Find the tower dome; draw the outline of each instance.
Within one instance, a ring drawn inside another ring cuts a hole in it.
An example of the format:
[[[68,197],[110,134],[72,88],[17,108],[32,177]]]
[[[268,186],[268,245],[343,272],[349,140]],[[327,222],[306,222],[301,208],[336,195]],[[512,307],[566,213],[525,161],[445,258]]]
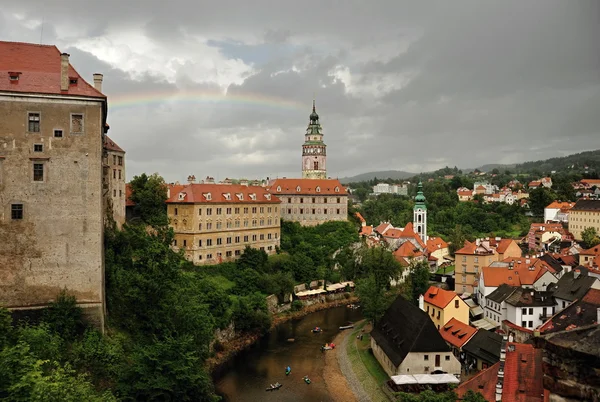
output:
[[[423,186],[421,181],[419,181],[417,190],[417,194],[415,198],[415,203],[424,204],[426,200],[426,199],[423,193]]]
[[[312,112],[309,117],[309,118],[311,122],[315,122],[319,120],[319,117],[317,113],[316,114],[315,100],[313,100],[313,105]]]

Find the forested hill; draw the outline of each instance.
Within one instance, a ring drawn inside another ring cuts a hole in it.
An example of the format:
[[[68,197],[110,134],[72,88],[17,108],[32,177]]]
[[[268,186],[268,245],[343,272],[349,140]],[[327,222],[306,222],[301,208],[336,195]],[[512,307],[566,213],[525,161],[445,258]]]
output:
[[[486,164],[475,169],[465,168],[461,169],[448,167],[431,172],[423,173],[423,177],[433,177],[451,174],[472,172],[473,171],[490,172],[495,169],[502,172],[508,170],[515,173],[540,175],[545,174],[549,174],[553,171],[560,172],[572,172],[587,173],[594,175],[600,173],[600,150],[582,152],[562,157],[556,157],[544,160],[532,161],[516,164]],[[418,174],[395,170],[363,173],[352,177],[344,177],[339,180],[345,184],[354,182],[369,181],[375,179],[384,180],[388,179],[399,180],[414,178]]]

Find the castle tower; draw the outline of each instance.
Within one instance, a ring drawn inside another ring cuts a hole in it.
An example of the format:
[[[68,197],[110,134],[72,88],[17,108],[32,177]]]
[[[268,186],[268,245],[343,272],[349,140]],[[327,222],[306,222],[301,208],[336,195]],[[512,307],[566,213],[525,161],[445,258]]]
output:
[[[309,117],[309,124],[305,136],[305,141],[302,147],[302,178],[315,179],[327,179],[326,164],[326,146],[323,140],[322,128],[319,122],[319,117],[316,111],[314,99],[312,112]]]
[[[417,194],[415,198],[415,204],[413,210],[413,226],[417,235],[419,235],[424,243],[426,243],[428,238],[427,233],[427,214],[426,199],[423,193],[423,187],[421,181],[419,181]]]

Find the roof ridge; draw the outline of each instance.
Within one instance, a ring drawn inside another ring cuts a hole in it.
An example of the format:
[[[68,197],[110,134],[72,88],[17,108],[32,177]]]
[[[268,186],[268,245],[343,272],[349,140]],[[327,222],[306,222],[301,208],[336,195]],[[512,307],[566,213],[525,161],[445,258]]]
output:
[[[433,324],[430,320],[428,316],[427,316],[426,320],[422,319],[421,318],[422,323],[421,327],[419,330],[419,331],[415,337],[409,349],[408,348],[408,353],[411,353],[413,348],[415,345],[415,344],[420,337],[420,335],[422,332],[425,326],[428,322],[431,322],[433,326]],[[424,311],[419,309],[423,314],[427,314]],[[422,313],[421,316],[423,317]]]
[[[8,41],[0,40],[0,43],[4,43],[15,44],[32,46],[39,47],[53,47],[57,49],[56,45],[46,44],[39,44],[27,42],[17,41]]]

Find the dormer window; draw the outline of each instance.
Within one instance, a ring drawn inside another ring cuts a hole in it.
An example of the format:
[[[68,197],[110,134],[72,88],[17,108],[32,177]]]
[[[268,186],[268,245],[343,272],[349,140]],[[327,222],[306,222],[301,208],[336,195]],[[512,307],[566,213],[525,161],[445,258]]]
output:
[[[180,201],[185,199],[186,195],[186,193],[182,192],[183,193],[179,193],[178,197],[178,201],[179,199]]]
[[[243,194],[244,193],[237,193],[236,195],[238,199],[238,200],[242,201],[244,199]]]
[[[320,188],[318,185],[316,188],[316,192],[320,193],[318,192],[320,192]]]
[[[229,193],[224,193],[223,195],[226,200],[231,200],[231,194]]]
[[[339,187],[336,186],[335,188],[335,192],[339,192]]]
[[[276,190],[277,192],[281,192],[281,186],[278,186]]]
[[[211,200],[212,198],[211,193],[206,193],[202,195],[204,196],[206,200]]]
[[[253,193],[249,195],[251,200],[256,200],[256,194]]]
[[[78,79],[77,77],[69,77],[69,81],[70,85],[77,85]]]
[[[271,194],[265,194],[265,198],[268,200],[271,200]]]
[[[297,192],[300,192],[301,189],[300,186],[297,186],[296,189]]]
[[[8,72],[10,81],[18,81],[20,76],[21,72]]]

